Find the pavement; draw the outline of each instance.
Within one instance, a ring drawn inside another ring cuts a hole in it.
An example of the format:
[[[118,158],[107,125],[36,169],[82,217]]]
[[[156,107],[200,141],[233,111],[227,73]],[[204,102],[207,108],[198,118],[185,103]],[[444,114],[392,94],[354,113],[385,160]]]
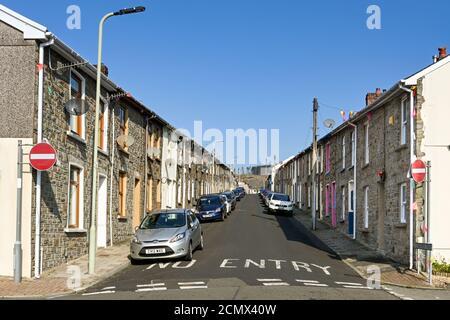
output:
[[[409,288],[424,289],[434,289],[445,288],[444,282],[440,281],[436,281],[433,286],[429,284],[425,276],[420,275],[397,263],[385,257],[377,251],[367,247],[337,230],[332,229],[328,224],[319,220],[316,225],[316,230],[313,234],[336,253],[342,260],[356,271],[360,275],[366,279],[371,276],[370,267],[376,266],[381,271],[381,283],[387,285],[392,285]],[[300,210],[295,208],[295,218],[305,226],[311,228],[312,224],[312,220],[310,212]]]
[[[97,249],[96,268],[96,273],[91,276],[88,272],[88,255],[83,256],[66,264],[57,267],[44,272],[39,279],[23,279],[22,283],[17,284],[10,277],[0,277],[0,298],[41,298],[65,295],[82,291],[91,286],[109,277],[130,265],[129,264],[128,256],[129,252],[129,241],[117,244],[111,247]]]

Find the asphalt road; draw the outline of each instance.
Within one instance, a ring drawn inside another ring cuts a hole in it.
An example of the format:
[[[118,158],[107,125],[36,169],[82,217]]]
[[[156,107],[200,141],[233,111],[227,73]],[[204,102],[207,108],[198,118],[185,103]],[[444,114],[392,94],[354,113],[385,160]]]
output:
[[[293,217],[270,215],[263,207],[257,195],[247,195],[238,205],[230,217],[223,222],[201,224],[204,231],[205,250],[194,252],[194,261],[166,261],[150,262],[129,267],[112,277],[80,294],[64,297],[64,299],[186,299],[225,299],[229,300],[262,299],[398,299],[384,290],[374,290],[366,287],[366,281],[343,262]]]

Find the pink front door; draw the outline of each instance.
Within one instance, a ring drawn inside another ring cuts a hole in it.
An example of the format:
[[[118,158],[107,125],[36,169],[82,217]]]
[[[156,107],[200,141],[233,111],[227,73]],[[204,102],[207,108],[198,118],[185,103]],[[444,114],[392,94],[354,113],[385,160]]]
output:
[[[336,184],[334,181],[331,186],[331,207],[332,219],[332,226],[335,227],[337,226],[337,221],[336,202]]]

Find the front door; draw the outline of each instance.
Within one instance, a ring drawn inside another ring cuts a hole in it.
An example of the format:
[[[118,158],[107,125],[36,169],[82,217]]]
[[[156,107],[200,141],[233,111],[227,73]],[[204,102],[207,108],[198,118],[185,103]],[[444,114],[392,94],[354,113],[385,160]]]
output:
[[[331,196],[332,198],[331,203],[332,209],[331,207],[332,219],[332,226],[335,227],[337,226],[337,221],[336,202],[336,184],[334,181],[331,186]]]
[[[97,247],[107,247],[107,179],[103,176],[99,176],[98,202],[98,222]]]
[[[135,179],[134,189],[133,196],[133,230],[138,226],[140,225],[141,219],[141,200],[141,190],[140,181],[139,179]]]

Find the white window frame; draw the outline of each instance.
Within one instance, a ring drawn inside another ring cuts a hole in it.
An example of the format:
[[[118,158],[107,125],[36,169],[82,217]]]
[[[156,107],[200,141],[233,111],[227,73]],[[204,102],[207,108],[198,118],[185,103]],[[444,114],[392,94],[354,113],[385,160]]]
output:
[[[355,166],[356,162],[356,130],[353,130],[351,134],[351,150],[352,154],[351,158],[352,162],[352,166]]]
[[[364,189],[364,229],[368,229],[369,227],[369,209],[370,211],[369,204],[369,186],[366,186]]]
[[[324,148],[323,144],[320,148],[320,173],[323,173],[324,169]]]
[[[87,103],[85,97],[86,99],[86,81],[84,77],[78,72],[72,69],[70,69],[69,78],[69,99],[72,99],[71,94],[72,88],[71,90],[71,85],[72,73],[76,75],[81,81],[81,99],[83,103]],[[81,126],[82,126],[81,130],[81,134],[80,138],[84,140],[86,140],[86,131],[85,120],[86,114],[82,114],[84,115],[81,115]],[[69,115],[69,133],[73,135],[77,135],[78,136],[77,134],[73,132],[71,124],[73,115]]]
[[[404,183],[400,185],[400,210],[400,222],[402,223],[406,223],[407,221],[407,185],[408,184]]]
[[[349,181],[348,188],[348,211],[349,213],[353,213],[354,211],[354,196],[355,192],[354,187],[354,181],[352,180],[353,181]],[[353,192],[353,197],[352,195]]]
[[[345,221],[346,219],[346,213],[345,209],[346,199],[346,191],[345,186],[342,186],[341,189],[341,202],[342,206],[341,210],[342,218],[341,216],[342,221]]]
[[[365,165],[369,164],[370,162],[369,137],[369,123],[366,123],[364,126],[364,145],[365,161]]]
[[[310,152],[308,156],[308,169],[309,175],[311,175],[312,169],[312,153]]]
[[[345,169],[346,167],[346,141],[345,134],[342,138],[342,169]]]
[[[85,231],[84,228],[84,168],[77,164],[70,162],[69,161],[68,181],[67,198],[68,196],[67,207],[67,219],[65,232],[72,232]],[[80,186],[79,193],[80,191],[79,206],[79,223],[77,228],[70,228],[69,225],[70,207],[71,203],[70,196],[70,175],[72,167],[76,168],[80,170]]]
[[[400,117],[401,123],[401,131],[400,144],[402,145],[406,145],[407,141],[407,135],[408,119],[409,97],[405,97],[402,99],[401,104],[401,119]]]

